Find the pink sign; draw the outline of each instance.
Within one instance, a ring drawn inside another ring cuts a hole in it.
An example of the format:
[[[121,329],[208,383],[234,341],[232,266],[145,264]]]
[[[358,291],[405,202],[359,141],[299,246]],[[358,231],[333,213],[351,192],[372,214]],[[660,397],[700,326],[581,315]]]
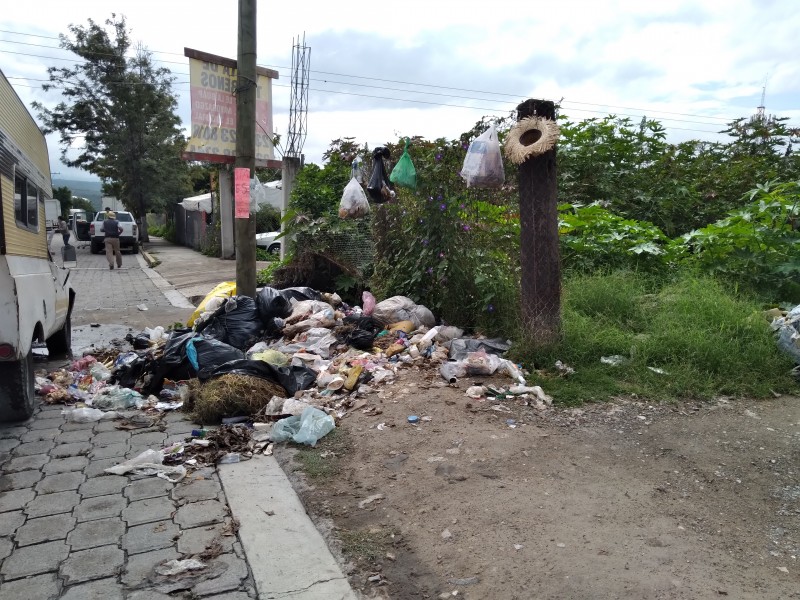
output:
[[[235,168],[234,177],[234,190],[235,212],[235,218],[249,219],[250,215],[250,168]]]

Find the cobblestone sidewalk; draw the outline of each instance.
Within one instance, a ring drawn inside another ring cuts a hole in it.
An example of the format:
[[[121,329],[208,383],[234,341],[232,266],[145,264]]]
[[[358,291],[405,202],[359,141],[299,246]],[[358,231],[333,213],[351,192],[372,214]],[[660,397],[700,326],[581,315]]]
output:
[[[113,421],[86,424],[66,423],[59,406],[42,406],[32,420],[19,426],[0,425],[0,600],[40,600],[60,598],[66,600],[155,600],[171,598],[221,598],[239,600],[257,597],[238,535],[230,535],[232,523],[226,499],[215,470],[196,471],[177,485],[155,477],[130,477],[105,474],[104,469],[151,448],[182,440],[192,430],[192,424],[179,413],[166,414],[163,429],[117,430]],[[209,566],[197,575],[164,577],[154,573],[154,567],[163,561],[199,555],[208,550],[217,556],[205,561]]]

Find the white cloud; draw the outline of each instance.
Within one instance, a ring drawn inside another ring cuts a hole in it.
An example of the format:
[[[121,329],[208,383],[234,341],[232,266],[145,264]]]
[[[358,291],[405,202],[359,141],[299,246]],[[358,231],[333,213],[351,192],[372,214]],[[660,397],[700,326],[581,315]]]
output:
[[[299,7],[296,3],[261,3],[258,7],[259,63],[278,66],[281,76],[274,87],[275,127],[284,136],[288,125],[290,48],[293,38],[304,31],[311,50],[312,90],[310,97],[306,151],[308,161],[318,161],[331,139],[348,135],[373,146],[403,135],[456,137],[490,109],[502,113],[526,97],[565,98],[565,109],[572,118],[599,116],[606,112],[663,119],[671,138],[710,137],[725,124],[718,117],[734,118],[751,114],[758,102],[765,77],[769,76],[767,107],[770,112],[791,117],[798,126],[800,67],[796,59],[796,35],[800,21],[795,0],[682,0],[661,4],[636,0],[597,2],[562,0],[559,4],[502,0],[492,2],[411,0],[397,3],[352,0],[346,3],[316,2]],[[65,33],[70,23],[84,25],[88,17],[102,23],[114,11],[127,17],[133,40],[141,40],[185,82],[189,65],[182,55],[184,46],[235,58],[236,51],[236,2],[119,0],[111,6],[97,0],[33,0],[30,10],[4,13],[0,29],[49,36]],[[66,57],[62,51],[13,42],[55,46],[56,39],[26,37],[0,32],[5,75],[43,79],[47,65],[66,63],[8,52]],[[57,97],[35,88],[41,81],[12,80],[23,100],[56,103]],[[431,87],[415,87],[429,95],[403,93],[412,86],[367,78],[415,82],[465,90],[483,90],[506,96]],[[179,113],[185,123],[189,120],[188,84],[179,83]],[[50,138],[51,156],[55,171],[68,171],[58,161],[57,141]],[[475,106],[484,109],[450,108],[435,104]],[[400,102],[396,99],[416,99],[434,104]]]

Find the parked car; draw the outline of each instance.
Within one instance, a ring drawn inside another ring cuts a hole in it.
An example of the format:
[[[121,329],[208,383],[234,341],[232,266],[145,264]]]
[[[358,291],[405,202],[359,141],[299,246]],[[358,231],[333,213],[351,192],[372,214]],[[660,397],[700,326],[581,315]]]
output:
[[[281,234],[281,230],[272,232],[262,233],[256,234],[256,246],[259,248],[263,248],[273,254],[279,253],[281,249],[281,240],[275,240]]]
[[[50,354],[69,354],[71,344],[71,326],[70,317],[76,293],[69,283],[70,271],[57,266],[52,259],[47,244],[45,205],[53,196],[47,145],[40,129],[4,75],[0,72],[0,160],[0,320],[0,421],[19,421],[31,417],[35,405],[33,347],[35,342],[46,342]]]
[[[130,248],[134,254],[139,252],[138,233],[138,227],[131,213],[124,211],[115,211],[116,218],[124,231],[120,236],[120,248]],[[101,253],[104,249],[105,235],[102,228],[106,213],[103,211],[97,212],[89,227],[89,231],[91,238],[91,252],[95,254]]]

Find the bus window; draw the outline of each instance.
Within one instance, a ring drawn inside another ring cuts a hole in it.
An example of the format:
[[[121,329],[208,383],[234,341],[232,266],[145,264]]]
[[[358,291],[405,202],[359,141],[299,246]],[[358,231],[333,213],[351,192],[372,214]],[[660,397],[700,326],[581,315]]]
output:
[[[38,214],[39,210],[38,201],[38,189],[32,183],[28,182],[26,178],[16,175],[15,178],[15,190],[14,201],[15,219],[18,226],[35,232],[38,231]]]
[[[38,218],[39,214],[38,189],[30,182],[28,182],[27,189],[27,211],[28,209],[27,224],[28,228],[38,231]]]

